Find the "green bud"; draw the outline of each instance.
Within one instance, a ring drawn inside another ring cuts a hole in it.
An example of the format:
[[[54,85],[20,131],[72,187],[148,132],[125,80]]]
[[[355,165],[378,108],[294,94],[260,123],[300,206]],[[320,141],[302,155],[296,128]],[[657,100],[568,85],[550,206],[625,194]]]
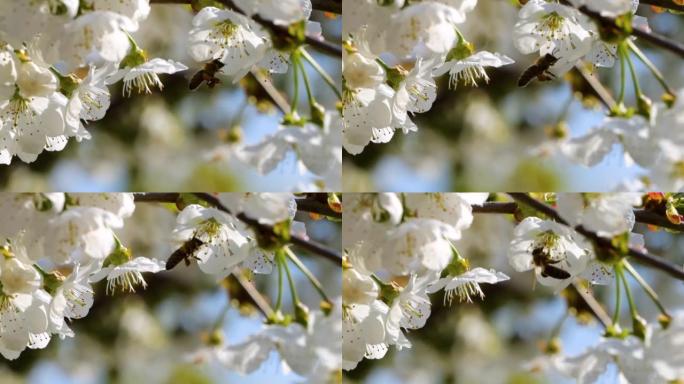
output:
[[[672,319],[672,317],[668,314],[667,314],[664,313],[659,315],[658,320],[659,323],[663,329],[667,329],[671,323]]]
[[[385,68],[387,81],[386,81],[389,86],[396,90],[404,80],[408,74],[408,71],[399,66],[394,67],[389,67]]]
[[[65,277],[59,272],[55,271],[50,273],[41,273],[43,280],[43,287],[49,294],[53,295],[59,287],[61,287],[65,279]]]
[[[310,108],[311,118],[311,122],[321,127],[325,126],[324,125],[325,113],[325,108],[320,104],[315,101],[311,103]]]
[[[646,320],[637,314],[632,317],[632,334],[635,336],[640,338],[640,339],[644,340],[646,335],[647,324]]]
[[[298,301],[295,306],[295,314],[294,321],[302,325],[306,328],[308,325],[309,315],[309,311],[308,307],[301,302]]]
[[[637,113],[647,118],[648,119],[650,119],[651,114],[652,110],[652,100],[643,94],[640,94],[637,100]]]
[[[463,36],[459,35],[458,43],[447,53],[446,61],[459,61],[471,56],[472,56],[475,51],[474,45],[466,40]]]
[[[329,301],[325,300],[321,300],[319,307],[323,313],[327,316],[331,313],[333,308],[333,304]]]
[[[115,238],[116,244],[115,248],[105,259],[103,265],[105,267],[112,265],[116,266],[124,264],[132,259],[132,253],[129,249],[122,245],[118,238]]]

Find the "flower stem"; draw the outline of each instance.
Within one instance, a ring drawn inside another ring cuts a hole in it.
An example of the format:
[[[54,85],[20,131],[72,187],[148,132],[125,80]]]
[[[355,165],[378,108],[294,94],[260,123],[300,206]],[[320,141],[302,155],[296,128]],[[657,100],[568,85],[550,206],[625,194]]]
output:
[[[299,72],[298,68],[299,64],[299,57],[296,50],[292,56],[293,69],[294,81],[293,99],[291,103],[291,107],[290,114],[295,115],[297,111],[297,107],[299,102]]]
[[[629,67],[630,72],[637,100],[638,100],[642,92],[639,83],[638,76],[635,69],[633,62],[629,54],[628,50],[624,44],[621,44],[620,47],[622,49],[625,58]]]
[[[663,75],[659,70],[638,47],[631,40],[627,40],[628,47],[639,59],[643,63],[644,63],[649,70],[658,81],[666,92],[674,96],[674,93],[667,83]]]
[[[275,309],[274,310],[276,313],[280,311],[282,304],[283,279],[283,272],[282,261],[278,256],[277,253],[275,259],[278,270],[278,290]]]
[[[620,61],[620,67],[621,71],[620,80],[620,90],[618,100],[618,105],[621,105],[624,101],[625,92],[626,86],[626,80],[625,55],[624,50],[620,48],[620,45],[618,49],[618,54]]]
[[[318,280],[313,274],[292,251],[289,247],[285,247],[284,249],[288,257],[306,277],[325,301],[330,303],[331,301],[325,293],[321,284]]]
[[[305,89],[307,94],[307,99],[310,105],[313,106],[316,102],[312,92],[307,72],[305,67],[301,61],[302,60],[298,60],[295,65],[297,66],[299,70],[301,70],[303,80],[304,80]],[[297,70],[297,68],[294,69]]]
[[[638,317],[638,313],[636,307],[630,288],[629,283],[624,273],[622,264],[616,264],[615,269],[616,272],[622,280],[625,290],[626,295],[629,305],[630,313],[633,318]]]
[[[633,277],[637,281],[641,287],[652,300],[658,308],[662,314],[668,317],[670,316],[665,308],[659,299],[658,295],[653,289],[641,276],[631,265],[627,260],[623,260],[625,268]]]
[[[297,292],[296,287],[292,278],[288,263],[287,262],[284,256],[280,256],[282,257],[282,263],[284,268],[286,272],[291,294],[293,305],[296,308],[299,302],[299,300]]]
[[[318,73],[325,82],[333,91],[336,95],[339,100],[342,100],[342,95],[335,82],[332,78],[304,48],[300,48],[301,55]]]
[[[612,323],[613,327],[617,326],[619,323],[620,314],[621,310],[621,297],[622,299],[621,291],[621,287],[620,274],[616,272],[615,275],[615,288],[616,294],[615,298],[616,302],[615,303],[615,307],[612,319]]]

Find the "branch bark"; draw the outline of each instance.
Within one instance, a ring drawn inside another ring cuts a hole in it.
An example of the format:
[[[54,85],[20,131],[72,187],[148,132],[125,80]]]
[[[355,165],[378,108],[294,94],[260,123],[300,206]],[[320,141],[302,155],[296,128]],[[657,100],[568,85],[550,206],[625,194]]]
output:
[[[655,6],[666,9],[684,12],[684,4],[678,4],[672,0],[641,0],[639,4],[646,5],[650,5]]]
[[[311,2],[314,10],[329,12],[342,15],[342,2],[334,0],[312,0]]]
[[[632,30],[632,35],[643,39],[655,45],[668,50],[681,56],[684,57],[684,44],[672,40],[665,36],[641,28],[633,25]],[[581,7],[576,7],[580,12],[591,18],[598,23],[609,26],[616,26],[616,22],[613,18],[601,15],[601,13],[593,10],[585,6],[579,6]],[[560,2],[566,6],[573,7],[573,5],[567,0],[561,0]]]
[[[669,274],[674,277],[680,280],[684,280],[684,268],[660,257],[630,247],[627,255],[632,257],[637,261]],[[540,201],[533,198],[525,193],[508,193],[513,199],[520,203],[527,205],[553,219],[559,223],[567,226],[572,227],[568,222],[562,218],[554,208]],[[595,233],[581,226],[573,227],[579,233],[600,246],[614,249],[617,251],[609,239],[599,236]]]
[[[306,43],[323,53],[341,58],[342,54],[342,49],[340,45],[306,35]],[[313,8],[317,10],[332,12],[342,14],[342,4],[334,0],[319,0],[312,2]],[[252,19],[275,33],[287,34],[287,28],[283,26],[277,25],[256,15],[252,15]],[[191,0],[150,0],[150,4],[192,4]],[[232,0],[216,0],[240,14],[245,14],[241,10],[234,5]],[[339,10],[339,12],[334,11]]]
[[[677,231],[684,232],[684,224],[676,224],[669,221],[666,217],[654,212],[641,209],[635,209],[634,212],[636,222],[644,224],[652,225]],[[473,213],[481,213],[483,214],[490,213],[515,214],[518,209],[517,203],[513,202],[487,202],[481,205],[473,205],[472,208]]]
[[[291,243],[316,255],[320,256],[341,266],[342,257],[339,252],[316,242],[300,236],[292,234],[290,239]],[[195,193],[194,195],[218,209],[233,216],[249,226],[261,231],[273,233],[273,227],[260,223],[257,219],[248,217],[243,212],[237,213],[232,212],[226,207],[213,195],[209,193]],[[180,193],[135,193],[135,202],[152,202],[175,203],[180,196]]]

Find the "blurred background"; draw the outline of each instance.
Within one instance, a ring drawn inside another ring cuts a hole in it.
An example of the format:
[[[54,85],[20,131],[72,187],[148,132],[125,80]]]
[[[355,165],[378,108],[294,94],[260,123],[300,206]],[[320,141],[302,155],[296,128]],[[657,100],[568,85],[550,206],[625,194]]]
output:
[[[122,98],[121,83],[111,87],[112,106],[103,120],[90,123],[87,128],[93,136],[92,140],[79,143],[72,139],[63,152],[43,152],[35,163],[26,164],[15,158],[10,166],[0,165],[0,188],[10,191],[190,191],[287,191],[300,188],[312,189],[311,184],[317,180],[314,175],[299,170],[293,153],[270,174],[261,175],[252,167],[239,161],[234,154],[236,145],[254,145],[276,130],[282,114],[268,102],[260,86],[250,77],[236,85],[223,75],[222,83],[211,89],[204,85],[192,93],[188,88],[189,79],[203,67],[191,59],[187,52],[187,41],[193,15],[189,6],[173,4],[153,4],[149,18],[134,35],[140,46],[148,51],[150,57],[159,57],[182,62],[191,69],[171,76],[160,75],[165,88],[150,95],[134,95],[130,98]],[[336,97],[315,72],[307,65],[315,96],[325,107],[335,107]],[[322,23],[325,37],[331,41],[340,41],[341,20],[315,10],[311,19]],[[340,59],[320,54],[310,47],[308,51],[336,80],[340,81]],[[289,98],[292,93],[292,73],[274,76],[275,86]],[[300,95],[304,104],[306,94],[302,88]]]
[[[559,121],[567,121],[570,137],[580,136],[602,121],[604,115],[597,100],[593,98],[578,99],[576,92],[587,88],[578,85],[572,88],[570,83],[577,84],[577,74],[570,74],[566,81],[534,82],[522,89],[516,83],[521,73],[536,60],[536,55],[521,55],[514,46],[511,32],[517,20],[516,0],[480,1],[461,29],[468,40],[475,44],[476,49],[502,53],[515,60],[515,64],[496,69],[487,68],[491,81],[476,88],[460,86],[454,90],[447,89],[448,75],[438,81],[438,96],[430,112],[413,115],[419,130],[408,135],[398,133],[389,144],[370,144],[361,155],[353,156],[345,152],[343,186],[345,191],[489,191],[512,190],[537,191],[541,190],[600,191],[612,190],[625,181],[637,179],[645,174],[642,168],[625,164],[622,151],[617,147],[597,166],[590,168],[574,164],[556,152],[550,134]],[[680,89],[684,84],[684,69],[678,56],[637,39],[637,44],[660,69],[673,89]],[[647,17],[653,30],[681,42],[684,35],[684,20],[681,15],[654,14],[648,6],[640,6],[638,14]],[[643,90],[654,102],[659,100],[663,90],[644,66],[633,56]],[[615,94],[619,84],[619,66],[614,69],[599,69],[598,74],[606,87]],[[628,83],[626,101],[633,103],[633,94]]]
[[[248,376],[241,376],[212,361],[207,341],[212,329],[221,330],[225,344],[239,344],[262,328],[263,317],[250,303],[246,293],[233,278],[220,282],[201,272],[194,263],[188,266],[181,262],[174,270],[144,275],[149,287],[132,294],[105,295],[105,283],[95,284],[95,302],[87,317],[70,323],[76,337],[63,340],[53,339],[45,350],[27,350],[15,361],[0,360],[0,384],[26,383],[31,384],[118,384],[129,383],[172,384],[252,383],[286,383],[303,382],[303,378],[283,372],[277,353],[273,352],[259,370]],[[153,257],[165,260],[176,248],[171,239],[171,232],[175,225],[175,206],[155,203],[138,203],[134,215],[126,221],[126,227],[119,234],[123,242],[137,256]],[[295,252],[322,283],[329,297],[333,298],[341,296],[341,278],[340,267],[329,261],[294,248]],[[314,221],[299,213],[295,220],[305,221],[309,237],[334,249],[341,249],[340,224],[324,220]],[[317,309],[321,298],[297,268],[290,265],[300,298],[311,309]],[[266,299],[272,304],[277,294],[277,273],[270,275],[252,275],[251,280]],[[292,310],[289,292],[283,294],[283,309],[288,314]]]
[[[536,283],[532,271],[524,273],[515,272],[508,264],[507,253],[515,224],[510,215],[492,214],[475,214],[473,226],[464,233],[463,240],[455,244],[461,255],[469,259],[471,267],[493,268],[508,275],[510,280],[493,285],[481,284],[486,299],[480,300],[474,297],[471,304],[454,301],[451,306],[443,305],[443,293],[431,295],[432,313],[424,327],[405,334],[414,347],[398,351],[392,346],[384,360],[363,360],[355,370],[345,373],[345,383],[359,383],[471,384],[480,383],[515,384],[574,383],[575,381],[548,372],[545,368],[548,364],[548,357],[542,351],[556,335],[559,339],[562,353],[569,356],[577,356],[596,343],[603,331],[602,327],[579,301],[576,292],[567,289],[557,296],[548,288]],[[632,262],[632,264],[657,292],[668,311],[684,310],[684,288],[681,282],[667,275]],[[645,234],[647,250],[680,265],[684,264],[684,237],[666,231],[653,231],[638,223],[634,231]],[[659,311],[638,285],[630,278],[632,292],[641,315],[651,322],[656,322]],[[611,315],[614,307],[615,287],[611,285],[593,287],[593,294]],[[617,383],[616,369],[610,369],[598,383]],[[629,306],[624,304],[623,296],[622,327],[630,327]],[[569,306],[574,315],[567,315]]]

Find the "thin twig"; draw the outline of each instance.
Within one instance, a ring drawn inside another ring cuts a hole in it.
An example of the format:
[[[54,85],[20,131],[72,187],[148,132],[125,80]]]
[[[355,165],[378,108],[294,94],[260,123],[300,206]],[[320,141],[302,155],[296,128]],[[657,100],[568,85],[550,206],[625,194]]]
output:
[[[340,45],[332,43],[307,35],[306,38],[306,43],[318,50],[324,53],[341,58],[342,54],[342,49]],[[314,1],[314,9],[325,11],[333,12],[341,14],[342,9],[342,5],[332,0],[322,0],[320,1]],[[252,19],[267,28],[278,34],[288,34],[287,27],[281,26],[264,19],[257,15],[253,15]],[[191,0],[150,0],[150,4],[192,4]],[[232,0],[216,0],[227,6],[236,12],[244,14],[240,9],[234,5]],[[339,7],[339,12],[334,11]]]
[[[273,227],[259,222],[257,219],[248,217],[243,213],[233,213],[226,207],[213,195],[209,193],[195,193],[196,196],[218,209],[231,215],[251,227],[257,230],[269,233],[274,233]],[[310,252],[325,258],[341,266],[342,257],[338,251],[326,247],[318,243],[295,234],[291,234],[290,239],[291,243],[309,251]]]
[[[297,209],[300,211],[308,212],[340,219],[342,218],[342,213],[332,210],[329,205],[323,203],[316,200],[304,198],[305,199],[296,199]]]
[[[583,66],[578,64],[579,65],[575,65],[576,70],[577,70],[586,82],[590,85],[606,108],[611,109],[616,105],[616,102],[610,93],[603,85],[598,79],[598,78]]]
[[[289,103],[279,90],[274,86],[270,77],[264,73],[253,68],[250,72],[268,95],[280,111],[285,114],[289,112],[291,108]]]
[[[646,5],[650,5],[655,6],[666,9],[684,12],[684,4],[678,4],[673,0],[641,0],[639,4]]]
[[[472,205],[472,213],[491,213],[514,214],[518,209],[518,204],[514,202],[486,202],[481,205]]]
[[[634,25],[632,27],[632,35],[643,39],[655,45],[670,51],[684,57],[684,44],[672,40],[667,37]],[[605,26],[610,26],[615,28],[619,28],[614,18],[605,16],[598,12],[591,9],[583,5],[575,8],[595,21]],[[572,3],[567,0],[560,0],[561,3],[569,7],[573,7]]]
[[[680,280],[684,280],[684,268],[660,257],[630,247],[627,254],[632,257],[637,261],[667,273]],[[572,227],[567,221],[562,218],[554,208],[540,201],[533,198],[525,193],[508,193],[512,198],[521,203],[529,206],[562,224]],[[573,228],[581,234],[601,247],[610,248],[617,250],[610,239],[599,236],[595,233],[581,226],[578,226]]]
[[[218,209],[231,215],[254,229],[271,233],[275,233],[272,226],[260,223],[257,219],[248,217],[243,213],[233,213],[226,207],[213,195],[209,193],[195,193],[194,195]],[[340,253],[325,246],[313,241],[295,234],[291,234],[290,240],[292,244],[340,265],[342,258]],[[134,196],[136,202],[157,202],[172,203],[177,201],[181,193],[136,193]]]
[[[306,34],[305,39],[306,43],[321,52],[340,58],[342,57],[342,50],[341,46]],[[289,33],[288,28],[284,26],[274,24],[274,23],[268,20],[264,19],[258,15],[252,15],[251,18],[258,23],[276,33],[282,35],[288,35]],[[236,7],[232,0],[217,0],[221,3],[227,6],[237,13],[244,14],[238,7]]]
[[[601,305],[592,294],[583,287],[576,282],[572,282],[572,286],[576,292],[587,305],[591,309],[592,313],[597,320],[606,328],[610,326],[612,322],[610,317]]]
[[[313,10],[323,11],[338,14],[342,14],[342,5],[341,1],[327,0],[311,0]]]
[[[641,209],[634,209],[635,221],[638,223],[646,224],[681,232],[684,232],[684,224],[676,224],[669,221],[666,217],[655,212]],[[484,214],[489,213],[515,214],[518,209],[518,204],[514,202],[486,202],[481,205],[472,205],[472,212]]]
[[[251,298],[256,306],[265,317],[269,318],[275,313],[269,304],[263,297],[261,294],[251,282],[243,276],[240,270],[236,268],[233,273],[239,284],[241,285]]]

